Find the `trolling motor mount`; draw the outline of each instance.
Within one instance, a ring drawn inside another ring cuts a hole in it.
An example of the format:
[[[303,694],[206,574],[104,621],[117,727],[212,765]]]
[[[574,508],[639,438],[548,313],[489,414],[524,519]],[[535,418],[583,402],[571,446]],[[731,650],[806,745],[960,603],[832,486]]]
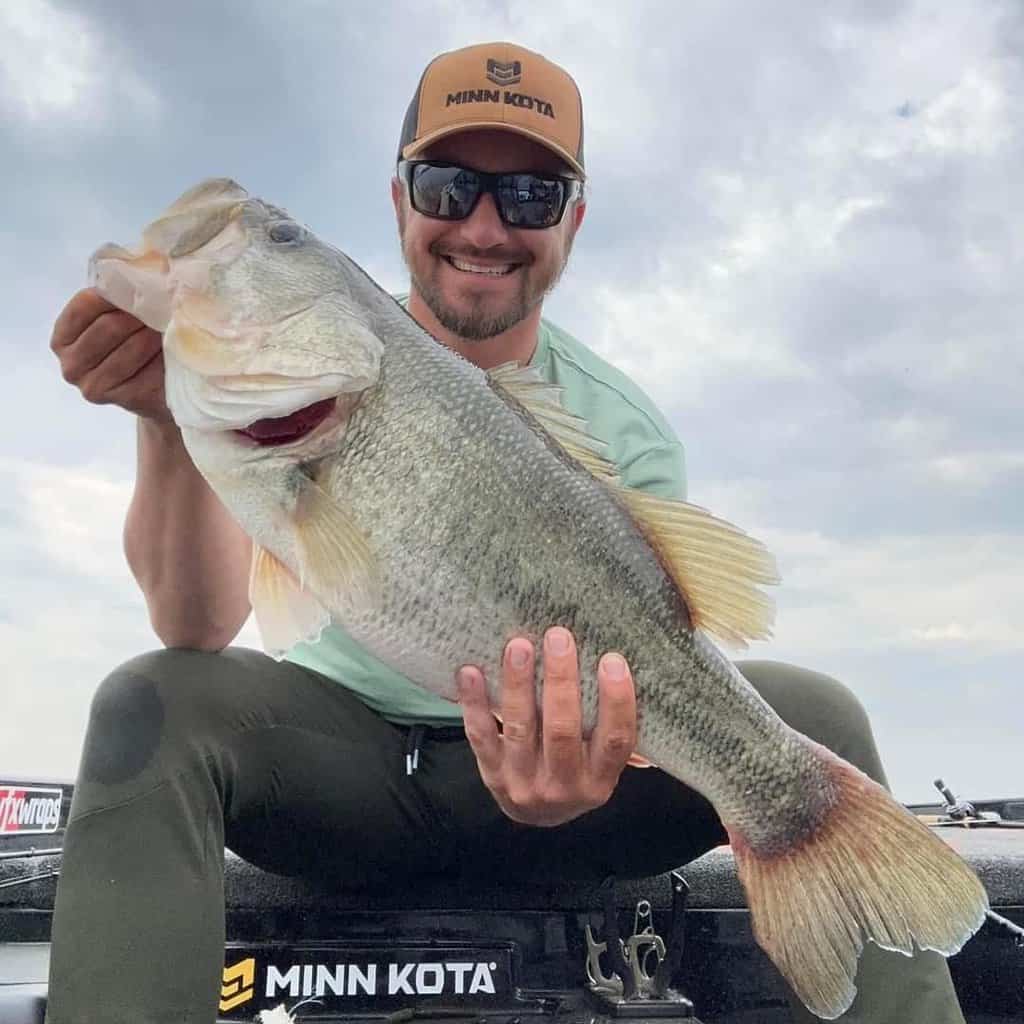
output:
[[[632,932],[625,940],[621,938],[618,925],[614,878],[607,878],[601,887],[604,933],[603,941],[596,939],[590,922],[586,925],[588,996],[599,1012],[615,1019],[684,1019],[693,1024],[699,1024],[692,1001],[670,985],[679,967],[683,953],[685,913],[690,888],[678,870],[671,873],[672,904],[667,941],[655,932],[650,902],[644,899],[637,903]],[[606,973],[602,964],[602,955],[607,955],[612,973]]]

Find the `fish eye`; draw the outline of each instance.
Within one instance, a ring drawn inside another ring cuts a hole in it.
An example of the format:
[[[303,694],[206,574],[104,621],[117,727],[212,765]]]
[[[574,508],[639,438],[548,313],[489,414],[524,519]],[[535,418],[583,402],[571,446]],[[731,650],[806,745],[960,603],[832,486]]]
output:
[[[268,230],[268,235],[271,241],[277,243],[287,243],[296,241],[302,236],[302,229],[300,225],[293,221],[280,221],[271,225]]]

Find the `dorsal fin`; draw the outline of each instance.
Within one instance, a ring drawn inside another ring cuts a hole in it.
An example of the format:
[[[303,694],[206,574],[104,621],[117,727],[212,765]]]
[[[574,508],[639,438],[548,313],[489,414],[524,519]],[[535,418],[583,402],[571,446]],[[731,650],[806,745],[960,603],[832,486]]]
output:
[[[491,383],[517,401],[565,451],[620,498],[659,555],[681,591],[690,612],[692,624],[730,646],[745,647],[748,641],[769,638],[774,615],[774,604],[758,587],[779,582],[775,560],[762,544],[734,526],[691,504],[657,497],[622,485],[615,465],[606,456],[606,445],[589,435],[586,421],[566,411],[561,402],[562,389],[545,381],[536,369],[508,362],[487,372]]]
[[[499,389],[505,392],[526,409],[565,451],[584,466],[595,477],[610,483],[618,481],[618,468],[606,457],[607,445],[589,434],[586,420],[566,411],[562,402],[563,389],[547,382],[535,368],[512,362],[503,364],[488,371],[487,375],[492,385],[497,384]]]

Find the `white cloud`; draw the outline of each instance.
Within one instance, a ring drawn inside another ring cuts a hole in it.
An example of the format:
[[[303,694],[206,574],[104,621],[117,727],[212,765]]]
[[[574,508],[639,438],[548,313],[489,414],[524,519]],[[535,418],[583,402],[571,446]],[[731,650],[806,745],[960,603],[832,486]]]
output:
[[[926,455],[936,450],[947,441],[954,432],[955,425],[949,418],[923,412],[919,410],[902,410],[889,417],[880,418],[868,426],[869,433],[873,436],[878,444],[902,453],[922,453]]]
[[[908,173],[919,172],[936,161],[959,157],[993,157],[1004,149],[1019,133],[1011,115],[1016,106],[1012,99],[1018,72],[1006,62],[974,55],[975,64],[948,64],[959,76],[951,83],[930,83],[932,90],[900,106],[898,118],[891,109],[885,118],[865,116],[858,127],[858,142],[867,158],[897,164]],[[929,87],[919,79],[924,90]]]
[[[926,474],[962,490],[973,490],[988,487],[1002,478],[1024,471],[1024,451],[981,451],[974,450],[931,458],[925,465]]]
[[[779,560],[783,582],[775,594],[779,607],[775,643],[804,655],[840,651],[874,652],[952,649],[960,656],[978,658],[995,654],[1024,653],[1024,640],[1018,622],[1020,579],[1024,577],[1024,539],[1017,535],[973,533],[922,536],[830,537],[821,533],[770,529],[758,534]]]
[[[719,278],[711,267],[701,278],[682,287],[683,274],[666,270],[663,281],[628,290],[608,283],[596,287],[591,296],[597,333],[588,339],[592,346],[645,388],[663,408],[670,402],[700,405],[710,379],[718,380],[737,372],[777,380],[806,378],[811,372],[782,336],[769,323],[751,324],[734,301],[735,293],[731,280]]]
[[[663,241],[656,280],[625,286],[603,280],[591,293],[599,334],[590,341],[660,399],[699,404],[709,378],[719,379],[738,373],[771,381],[810,380],[814,373],[795,348],[801,339],[798,332],[787,331],[780,304],[784,287],[802,272],[809,276],[842,261],[838,246],[842,233],[862,216],[885,207],[886,199],[877,195],[842,195],[840,183],[822,179],[817,198],[791,193],[784,182],[724,173],[716,169],[706,175],[707,207],[720,227],[716,236],[705,238],[701,254],[695,255],[686,236]]]
[[[945,641],[960,642],[968,640],[971,635],[971,630],[956,622],[951,622],[944,625],[911,629],[910,636],[912,640],[928,644],[940,643]]]
[[[938,151],[948,153],[957,152],[991,157],[1014,136],[1010,123],[1011,107],[999,65],[994,62],[987,66],[967,68],[957,84],[935,99],[923,112],[923,130],[926,141]]]
[[[14,463],[10,460],[0,460],[0,473],[10,474],[22,496],[24,510],[35,530],[35,541],[53,567],[76,572],[96,579],[124,583],[127,577],[121,546],[121,530],[131,493],[131,483],[112,479],[104,471],[86,466],[62,467]]]
[[[4,69],[9,101],[18,106],[27,118],[36,119],[52,113],[70,112],[81,103],[81,98],[95,85],[97,56],[95,46],[82,17],[72,12],[60,11],[45,0],[10,0],[0,11],[0,36],[4,53],[0,65]]]
[[[704,178],[704,188],[709,208],[722,226],[722,240],[706,255],[712,275],[719,278],[762,270],[776,271],[782,256],[806,262],[832,260],[842,232],[864,214],[884,208],[888,202],[882,195],[843,194],[844,184],[824,173],[817,182],[818,196],[806,196],[798,189],[788,188],[785,179],[764,179],[751,175],[746,177],[713,169]]]
[[[160,106],[156,93],[85,16],[45,0],[6,0],[0,7],[0,105],[16,116],[36,123],[50,118],[73,119],[80,124],[122,113],[125,108],[148,117],[156,116]]]

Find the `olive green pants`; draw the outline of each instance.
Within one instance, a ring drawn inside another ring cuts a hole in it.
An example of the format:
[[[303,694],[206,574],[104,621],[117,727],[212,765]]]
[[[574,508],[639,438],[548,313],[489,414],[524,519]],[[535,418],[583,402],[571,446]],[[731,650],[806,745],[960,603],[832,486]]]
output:
[[[223,872],[224,845],[258,866],[284,874],[313,874],[372,886],[431,874],[457,881],[485,874],[511,884],[541,875],[594,880],[644,877],[678,867],[726,839],[709,802],[657,769],[626,769],[612,798],[602,807],[556,829],[516,825],[501,812],[481,783],[472,752],[458,728],[428,733],[414,775],[405,774],[406,730],[387,723],[341,686],[305,669],[236,647],[215,655],[180,649],[149,653],[120,666],[103,682],[94,699],[67,833],[53,925],[48,1024],[213,1024],[220,985],[225,943]],[[777,663],[749,662],[738,666],[782,718],[884,783],[884,774],[864,711],[849,691],[830,678]],[[943,958],[930,953],[911,959],[869,947],[860,965],[857,1000],[843,1020],[884,1024],[963,1024]],[[797,1021],[817,1019],[794,1006]]]

